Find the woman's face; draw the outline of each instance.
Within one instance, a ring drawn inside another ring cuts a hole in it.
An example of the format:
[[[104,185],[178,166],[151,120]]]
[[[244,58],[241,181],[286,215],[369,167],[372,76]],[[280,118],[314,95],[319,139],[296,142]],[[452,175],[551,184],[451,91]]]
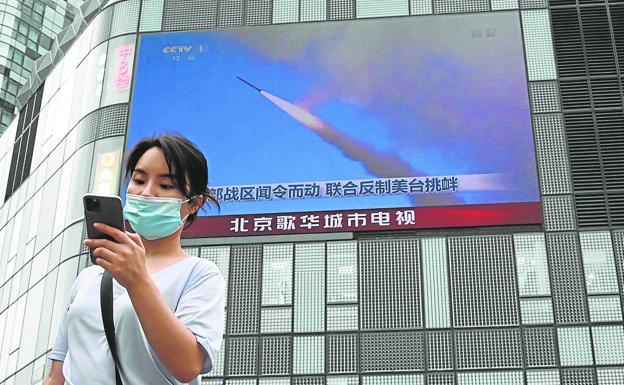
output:
[[[163,153],[161,149],[157,147],[152,147],[143,154],[138,161],[128,184],[127,193],[137,195],[152,197],[159,197],[176,198],[185,200],[188,198],[182,193],[181,186],[177,186],[176,182],[170,172]],[[188,205],[184,204],[181,210],[182,217],[186,216],[190,210]]]

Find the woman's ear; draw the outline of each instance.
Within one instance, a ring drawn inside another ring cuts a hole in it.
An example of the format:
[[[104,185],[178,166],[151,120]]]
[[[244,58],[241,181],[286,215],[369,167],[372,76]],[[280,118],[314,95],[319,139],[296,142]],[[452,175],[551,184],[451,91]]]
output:
[[[194,214],[198,212],[199,210],[203,205],[205,201],[205,200],[204,196],[200,194],[196,196],[189,201],[190,205],[191,213]]]

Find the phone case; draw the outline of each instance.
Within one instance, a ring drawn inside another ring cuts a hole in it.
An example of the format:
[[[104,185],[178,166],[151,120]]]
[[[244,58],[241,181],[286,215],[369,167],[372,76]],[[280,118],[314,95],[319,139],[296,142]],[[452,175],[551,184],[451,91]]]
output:
[[[87,235],[89,239],[108,239],[114,241],[111,237],[96,230],[93,225],[96,222],[103,223],[124,231],[124,226],[122,202],[118,196],[108,196],[92,194],[85,194],[83,197],[83,203],[85,218],[87,229]],[[90,247],[90,257],[93,264],[95,264],[95,259],[92,253],[93,249]],[[92,202],[97,202],[94,207]]]

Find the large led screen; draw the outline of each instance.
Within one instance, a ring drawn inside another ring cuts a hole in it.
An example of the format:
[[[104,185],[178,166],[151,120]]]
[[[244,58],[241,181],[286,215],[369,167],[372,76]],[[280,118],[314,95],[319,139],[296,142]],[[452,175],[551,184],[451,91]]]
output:
[[[186,236],[249,235],[539,223],[541,218],[521,30],[517,11],[483,14],[411,17],[279,25],[142,35],[134,83],[128,147],[143,137],[167,131],[186,135],[202,149],[209,162],[209,181],[221,203],[221,212],[209,211],[187,232]]]

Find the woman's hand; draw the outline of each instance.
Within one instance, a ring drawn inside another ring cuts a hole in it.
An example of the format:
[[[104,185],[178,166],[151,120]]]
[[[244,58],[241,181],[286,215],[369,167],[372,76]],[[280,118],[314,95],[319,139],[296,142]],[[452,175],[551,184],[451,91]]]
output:
[[[84,242],[85,245],[94,249],[93,254],[96,258],[96,263],[106,270],[122,285],[128,290],[132,289],[133,285],[139,284],[150,278],[146,264],[146,258],[145,249],[138,234],[131,233],[122,231],[102,223],[95,223],[94,226],[97,230],[113,238],[116,241],[112,241],[105,239],[86,239]]]

